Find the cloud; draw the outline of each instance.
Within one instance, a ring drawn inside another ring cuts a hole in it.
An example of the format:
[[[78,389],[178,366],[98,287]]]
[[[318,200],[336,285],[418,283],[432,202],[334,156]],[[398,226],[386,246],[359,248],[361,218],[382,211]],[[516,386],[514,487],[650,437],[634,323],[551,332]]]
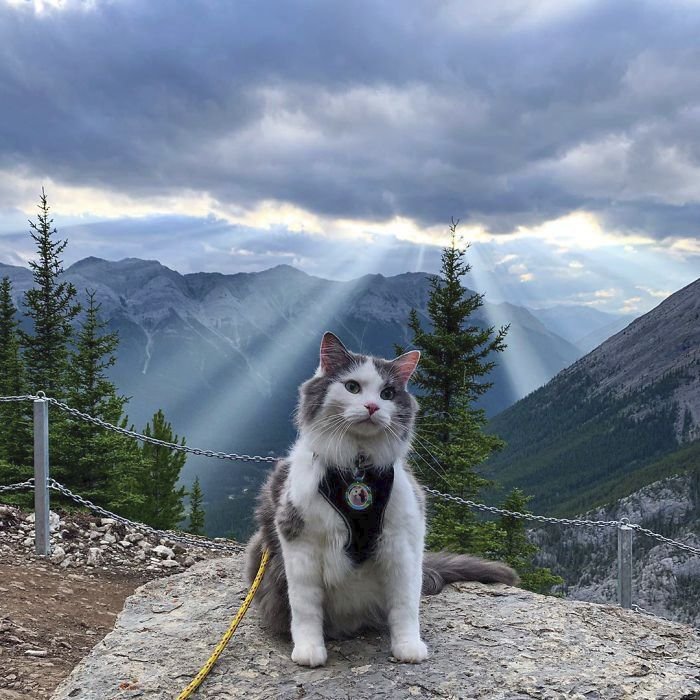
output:
[[[654,298],[659,299],[665,299],[673,293],[671,290],[660,290],[654,289],[647,287],[637,285],[636,289],[643,291],[648,295]]]
[[[201,0],[174,5],[166,0],[66,1],[58,6],[0,3],[0,103],[7,105],[0,128],[0,206],[28,206],[23,182],[35,189],[48,179],[72,194],[75,212],[167,213],[204,217],[209,213],[246,225],[266,212],[266,226],[297,221],[293,229],[322,231],[339,221],[353,223],[357,231],[386,222],[409,222],[416,228],[442,228],[452,214],[478,229],[501,234],[536,228],[576,212],[590,212],[607,231],[655,239],[681,256],[696,255],[700,206],[700,85],[696,78],[700,5],[680,2],[542,2],[512,0],[484,5],[449,0],[444,3],[416,0],[396,5],[365,0],[350,4],[273,0],[252,3],[211,3]]]
[[[596,298],[603,299],[608,299],[613,298],[619,295],[619,290],[612,288],[608,289],[603,289],[595,291],[593,294]]]
[[[642,302],[642,298],[638,296],[634,296],[624,300],[623,305],[619,308],[619,313],[624,314],[628,314],[635,313],[639,312],[640,308],[640,302]]]

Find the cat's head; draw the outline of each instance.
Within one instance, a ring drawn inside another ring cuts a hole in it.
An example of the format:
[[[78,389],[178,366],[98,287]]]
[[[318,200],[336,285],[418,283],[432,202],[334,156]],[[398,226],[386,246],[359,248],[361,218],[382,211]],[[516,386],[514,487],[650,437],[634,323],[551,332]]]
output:
[[[390,459],[390,455],[408,449],[418,405],[414,397],[408,392],[407,384],[417,365],[421,354],[417,351],[410,351],[391,361],[350,352],[333,333],[324,333],[320,350],[320,362],[315,375],[300,386],[300,398],[297,414],[297,423],[301,432],[313,442],[317,451],[327,446],[331,452],[348,454],[355,450],[369,450],[376,459]]]

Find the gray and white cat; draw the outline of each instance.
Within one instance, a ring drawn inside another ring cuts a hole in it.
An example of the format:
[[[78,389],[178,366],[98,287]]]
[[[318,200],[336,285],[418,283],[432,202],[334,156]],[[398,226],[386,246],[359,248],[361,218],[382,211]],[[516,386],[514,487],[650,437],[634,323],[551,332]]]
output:
[[[349,636],[363,627],[389,625],[392,655],[400,661],[416,663],[425,660],[429,652],[420,635],[419,608],[421,594],[438,594],[447,582],[462,581],[517,583],[517,574],[506,565],[463,555],[424,552],[425,516],[424,495],[405,461],[410,448],[418,403],[406,388],[419,360],[420,352],[410,351],[391,361],[349,352],[335,335],[326,332],[321,343],[320,364],[314,376],[301,385],[296,419],[300,433],[287,458],[280,461],[263,486],[256,515],[258,529],[248,545],[246,567],[250,581],[256,574],[264,547],[270,549],[271,557],[256,599],[265,626],[276,632],[291,634],[293,642],[292,660],[304,666],[323,666],[327,658],[324,637]]]

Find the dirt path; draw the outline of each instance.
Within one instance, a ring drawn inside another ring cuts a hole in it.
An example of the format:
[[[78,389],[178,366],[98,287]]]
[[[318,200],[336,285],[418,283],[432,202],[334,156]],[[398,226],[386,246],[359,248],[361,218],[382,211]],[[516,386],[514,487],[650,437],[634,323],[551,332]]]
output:
[[[45,700],[85,654],[112,629],[117,614],[122,610],[124,599],[147,579],[139,573],[132,575],[96,569],[90,572],[63,569],[36,559],[18,560],[0,554],[0,700]]]

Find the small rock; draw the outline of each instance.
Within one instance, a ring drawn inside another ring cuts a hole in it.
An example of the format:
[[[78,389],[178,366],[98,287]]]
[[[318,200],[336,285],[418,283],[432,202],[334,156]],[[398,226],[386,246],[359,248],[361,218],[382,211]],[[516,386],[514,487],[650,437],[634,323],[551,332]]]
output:
[[[103,527],[104,526],[110,527],[117,524],[117,521],[111,518],[101,518],[100,523]]]
[[[95,547],[91,547],[88,552],[87,561],[87,566],[100,566],[103,561],[103,554],[100,548]]]
[[[101,543],[108,544],[112,544],[116,543],[117,539],[115,536],[110,533],[106,533],[108,534],[105,534],[101,541]]]
[[[173,559],[175,555],[174,551],[168,547],[163,545],[159,545],[153,548],[153,552],[159,556],[164,559]]]
[[[176,560],[172,559],[169,559],[162,561],[160,565],[165,568],[180,568],[180,565]]]
[[[26,656],[35,657],[46,657],[48,654],[47,650],[31,650],[31,649],[24,652]]]
[[[186,567],[190,567],[195,564],[195,559],[191,556],[189,556],[184,560],[183,565]]]
[[[59,564],[63,561],[66,556],[65,550],[60,546],[55,546],[50,558],[55,563]]]

